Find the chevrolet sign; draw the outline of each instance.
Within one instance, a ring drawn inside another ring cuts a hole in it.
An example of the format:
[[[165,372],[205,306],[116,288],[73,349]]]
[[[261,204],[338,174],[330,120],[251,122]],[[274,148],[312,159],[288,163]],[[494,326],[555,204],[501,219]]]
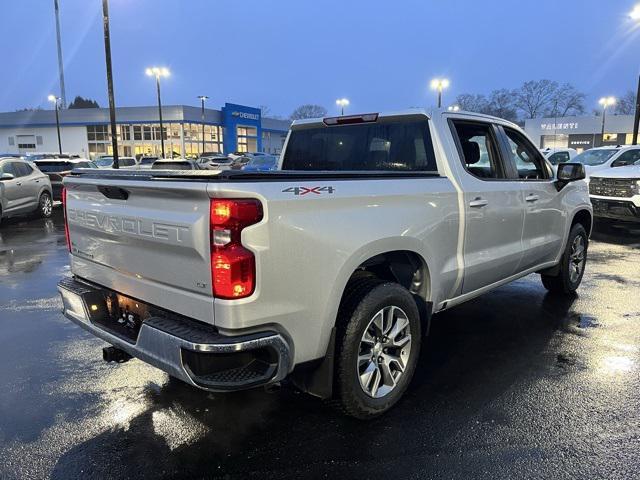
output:
[[[260,115],[256,113],[241,112],[237,111],[232,111],[232,116],[244,119],[252,120],[256,120],[256,121],[260,119]]]

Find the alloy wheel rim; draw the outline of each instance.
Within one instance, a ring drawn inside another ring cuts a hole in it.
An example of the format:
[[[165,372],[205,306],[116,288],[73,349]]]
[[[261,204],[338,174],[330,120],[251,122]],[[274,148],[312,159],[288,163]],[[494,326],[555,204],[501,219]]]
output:
[[[585,243],[582,236],[577,236],[572,243],[569,264],[569,273],[571,282],[574,283],[579,279],[585,264]]]
[[[42,212],[47,216],[51,214],[52,210],[52,203],[51,199],[47,196],[44,196],[42,200]]]
[[[375,398],[382,398],[394,390],[406,369],[411,350],[411,342],[410,323],[406,314],[401,308],[394,306],[387,306],[376,313],[369,322],[363,334],[360,342],[356,370],[361,387],[368,396]]]

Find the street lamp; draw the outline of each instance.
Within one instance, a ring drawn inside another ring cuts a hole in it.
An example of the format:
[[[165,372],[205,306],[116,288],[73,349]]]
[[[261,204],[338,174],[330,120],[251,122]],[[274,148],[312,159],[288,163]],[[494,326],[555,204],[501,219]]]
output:
[[[461,108],[457,105],[451,105],[453,106],[449,106],[447,110],[451,112],[458,112],[460,109]]]
[[[48,100],[54,103],[55,117],[56,121],[57,135],[58,140],[59,154],[62,155],[61,138],[60,128],[59,115],[59,102],[61,98],[54,95],[49,95]]]
[[[604,97],[600,98],[599,103],[603,107],[602,122],[601,132],[602,136],[602,143],[604,143],[605,124],[606,110],[608,106],[612,106],[616,103],[616,99],[615,98],[610,96],[611,97]]]
[[[343,117],[344,113],[344,108],[350,104],[349,100],[345,98],[341,98],[341,99],[336,100],[336,104],[340,107],[341,107],[341,114]]]
[[[161,149],[162,158],[165,158],[164,139],[163,125],[162,112],[161,100],[160,85],[160,77],[166,77],[170,74],[168,69],[164,67],[150,67],[145,70],[146,75],[151,76],[155,76],[156,81],[157,93],[158,106],[160,127]]]
[[[448,79],[442,79],[436,78],[431,81],[430,85],[432,89],[437,90],[438,94],[438,100],[437,107],[441,109],[442,101],[442,93],[443,89],[449,88],[450,83]]]
[[[201,109],[202,129],[202,152],[204,155],[205,151],[205,101],[210,97],[203,95],[202,96],[198,96],[198,97],[201,101]]]

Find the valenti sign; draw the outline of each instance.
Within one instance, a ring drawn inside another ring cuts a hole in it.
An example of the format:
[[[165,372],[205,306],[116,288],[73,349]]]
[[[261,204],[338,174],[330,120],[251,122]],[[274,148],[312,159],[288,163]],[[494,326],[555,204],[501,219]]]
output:
[[[559,123],[541,123],[541,130],[573,130],[578,129],[578,122],[573,122],[563,123],[557,122]]]

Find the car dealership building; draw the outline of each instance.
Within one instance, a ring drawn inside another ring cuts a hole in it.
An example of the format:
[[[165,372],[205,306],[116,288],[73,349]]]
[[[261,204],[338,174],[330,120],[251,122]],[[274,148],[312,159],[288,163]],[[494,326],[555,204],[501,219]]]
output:
[[[255,152],[280,153],[290,124],[290,121],[263,117],[259,108],[226,103],[220,110],[205,109],[203,121],[201,108],[183,105],[162,106],[163,130],[166,157],[173,151],[174,156],[191,156],[203,152],[203,134],[204,132],[204,152]],[[58,152],[58,146],[55,115],[54,110],[37,110],[0,113],[0,153]],[[61,140],[63,152],[76,154],[88,158],[112,153],[109,110],[105,108],[60,110]],[[139,154],[150,155],[159,155],[161,151],[161,134],[157,106],[117,107],[116,115],[119,155],[130,156]]]
[[[602,134],[603,116],[582,116],[528,119],[525,122],[525,131],[540,148],[575,148],[578,152],[594,147],[606,145],[632,144],[634,115],[605,115],[604,136]]]

